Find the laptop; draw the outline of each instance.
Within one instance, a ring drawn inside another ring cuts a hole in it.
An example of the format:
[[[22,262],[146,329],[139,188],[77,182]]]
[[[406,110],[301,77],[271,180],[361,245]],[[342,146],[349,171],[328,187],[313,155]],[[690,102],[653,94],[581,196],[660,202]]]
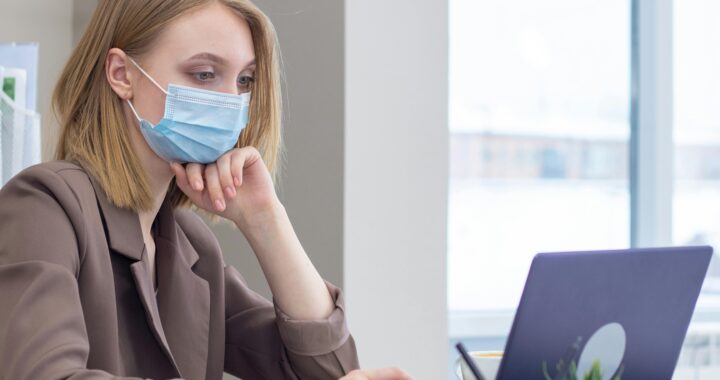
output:
[[[706,246],[600,251],[541,253],[534,258],[506,346],[497,379],[583,379],[590,373],[593,379],[671,379],[714,249]]]

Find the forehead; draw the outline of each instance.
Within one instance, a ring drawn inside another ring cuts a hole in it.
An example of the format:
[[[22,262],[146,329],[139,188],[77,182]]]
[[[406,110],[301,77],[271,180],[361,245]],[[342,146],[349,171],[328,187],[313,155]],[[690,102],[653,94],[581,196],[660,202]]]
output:
[[[207,6],[201,7],[178,18],[168,25],[158,38],[156,42],[154,51],[165,58],[176,60],[189,58],[200,52],[205,52],[219,56],[233,65],[244,66],[255,58],[251,32],[248,24],[243,17],[228,7],[217,2],[214,2]]]

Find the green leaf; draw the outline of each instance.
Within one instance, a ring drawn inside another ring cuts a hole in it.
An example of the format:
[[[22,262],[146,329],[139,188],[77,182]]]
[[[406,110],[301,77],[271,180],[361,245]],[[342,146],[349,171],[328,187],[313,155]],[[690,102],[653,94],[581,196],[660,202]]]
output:
[[[596,359],[593,363],[591,368],[590,370],[584,377],[585,380],[602,380],[602,371],[599,360]]]
[[[578,380],[577,377],[577,366],[575,360],[573,360],[570,362],[569,371],[569,376],[570,380]]]
[[[14,77],[5,77],[4,80],[0,89],[1,90],[7,94],[12,100],[15,100],[15,96],[16,80]]]

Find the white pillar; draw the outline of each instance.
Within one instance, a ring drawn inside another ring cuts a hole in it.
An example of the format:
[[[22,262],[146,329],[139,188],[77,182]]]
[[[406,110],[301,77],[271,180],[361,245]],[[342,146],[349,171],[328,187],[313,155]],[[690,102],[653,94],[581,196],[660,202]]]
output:
[[[673,38],[672,0],[633,0],[633,45],[632,122],[633,134],[632,145],[634,149],[631,165],[631,176],[633,197],[632,204],[633,213],[632,224],[633,247],[667,246],[672,244],[673,151]]]
[[[372,367],[397,365],[407,370],[418,379],[441,379],[447,376],[446,240],[447,236],[448,138],[448,5],[447,0],[346,0],[345,174],[345,204],[344,227],[345,281],[353,332],[357,335],[362,365]]]

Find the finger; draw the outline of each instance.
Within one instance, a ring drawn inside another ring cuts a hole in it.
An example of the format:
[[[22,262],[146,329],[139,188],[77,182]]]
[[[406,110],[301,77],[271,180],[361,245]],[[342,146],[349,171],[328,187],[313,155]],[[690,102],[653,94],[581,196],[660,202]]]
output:
[[[185,168],[180,164],[176,162],[171,162],[170,164],[171,170],[175,176],[176,183],[181,190],[186,193],[189,191],[193,191],[192,187],[190,186]]]
[[[216,162],[218,170],[220,182],[222,188],[227,198],[233,198],[236,193],[235,187],[233,181],[231,170],[231,156],[227,154],[220,157]]]
[[[204,183],[202,173],[204,165],[197,163],[188,163],[185,168],[187,173],[188,181],[192,186],[195,191],[202,191],[204,187]]]
[[[218,211],[223,211],[225,208],[225,203],[220,183],[217,165],[215,164],[210,164],[205,167],[205,178],[208,194],[212,202],[214,208]]]
[[[238,187],[242,185],[243,174],[243,170],[245,162],[244,156],[241,151],[237,150],[234,154],[231,155],[231,170],[233,178],[233,181],[236,187]]]
[[[347,374],[346,376],[340,379],[341,380],[370,380],[365,372],[356,369]]]
[[[365,371],[369,378],[373,380],[413,380],[406,372],[399,368],[395,367],[391,367],[389,368],[385,368],[369,370]]]

